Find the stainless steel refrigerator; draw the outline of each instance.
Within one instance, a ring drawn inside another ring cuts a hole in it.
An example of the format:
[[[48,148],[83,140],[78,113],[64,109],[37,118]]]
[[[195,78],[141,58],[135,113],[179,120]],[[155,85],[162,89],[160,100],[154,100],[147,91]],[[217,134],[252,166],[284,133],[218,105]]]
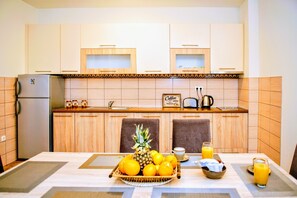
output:
[[[53,151],[53,132],[52,109],[59,108],[64,106],[64,80],[62,77],[49,75],[18,75],[17,92],[18,97],[16,107],[17,115],[18,159],[27,159],[41,152],[48,151]]]

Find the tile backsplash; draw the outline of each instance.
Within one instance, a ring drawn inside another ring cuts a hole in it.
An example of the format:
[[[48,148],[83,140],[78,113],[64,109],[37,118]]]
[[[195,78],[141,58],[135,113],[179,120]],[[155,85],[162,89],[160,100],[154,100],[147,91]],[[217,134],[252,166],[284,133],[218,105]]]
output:
[[[89,78],[65,78],[65,100],[73,100],[75,99],[80,100],[84,99],[88,100],[90,106],[107,106],[108,101],[112,100],[115,101],[114,106],[143,107],[162,107],[162,93],[180,93],[183,100],[185,97],[197,97],[195,86],[204,86],[203,94],[212,95],[215,101],[213,106],[238,106],[238,79],[154,79],[156,78],[142,79],[138,78],[132,79],[121,78],[115,79]]]

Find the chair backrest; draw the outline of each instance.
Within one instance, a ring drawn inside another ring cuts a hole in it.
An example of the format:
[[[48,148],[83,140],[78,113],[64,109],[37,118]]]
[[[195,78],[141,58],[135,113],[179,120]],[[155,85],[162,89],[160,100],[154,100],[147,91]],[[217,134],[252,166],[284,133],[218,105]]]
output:
[[[296,144],[295,151],[293,157],[291,166],[290,170],[290,174],[296,179],[297,179],[297,146]]]
[[[0,173],[4,172],[4,168],[2,163],[1,154],[0,156]]]
[[[122,121],[121,131],[120,152],[128,153],[132,153],[135,151],[130,147],[133,147],[135,143],[131,136],[136,132],[136,127],[135,125],[139,124],[143,124],[144,129],[145,128],[149,128],[150,135],[150,139],[152,139],[151,144],[150,142],[151,149],[158,150],[159,150],[159,119],[154,119],[134,118],[124,118]]]
[[[203,142],[211,141],[210,128],[210,120],[208,119],[174,119],[173,122],[173,143],[172,148],[177,147],[184,147],[187,153],[201,153],[201,149]]]

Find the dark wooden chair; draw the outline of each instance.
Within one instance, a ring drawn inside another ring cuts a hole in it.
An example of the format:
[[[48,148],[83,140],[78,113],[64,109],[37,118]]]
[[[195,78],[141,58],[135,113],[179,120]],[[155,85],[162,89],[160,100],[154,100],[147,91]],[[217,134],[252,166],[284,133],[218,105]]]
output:
[[[3,173],[4,171],[3,162],[2,164],[1,154],[0,157],[0,173]]]
[[[127,153],[132,153],[135,151],[130,147],[133,147],[135,143],[132,137],[136,130],[136,126],[135,125],[139,124],[143,124],[143,128],[149,128],[150,135],[150,139],[152,139],[151,144],[150,142],[151,149],[158,150],[159,150],[159,119],[154,119],[134,118],[124,118],[122,121],[121,131],[120,152]]]
[[[210,128],[210,120],[206,119],[174,119],[173,122],[173,141],[172,148],[177,147],[184,147],[187,153],[201,153],[202,146],[203,142],[209,142],[211,141]]]
[[[290,170],[290,174],[296,179],[297,179],[297,146],[296,144],[295,151],[293,157],[291,166]]]

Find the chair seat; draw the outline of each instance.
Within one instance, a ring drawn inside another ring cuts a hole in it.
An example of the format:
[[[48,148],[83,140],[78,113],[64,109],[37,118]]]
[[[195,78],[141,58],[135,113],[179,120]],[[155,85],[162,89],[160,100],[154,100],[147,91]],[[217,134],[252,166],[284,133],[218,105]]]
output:
[[[297,146],[296,144],[294,155],[292,161],[291,167],[290,169],[290,173],[296,180],[297,178]]]
[[[174,119],[173,122],[173,148],[176,147],[184,147],[187,153],[201,153],[201,150],[203,142],[207,142],[211,141],[210,130],[210,120],[208,119]]]
[[[135,151],[130,147],[133,147],[135,143],[132,137],[136,130],[136,126],[134,125],[143,124],[143,128],[149,128],[150,135],[150,139],[152,139],[151,144],[150,142],[151,149],[158,150],[159,150],[159,119],[154,119],[134,118],[124,118],[122,121],[121,131],[120,152],[128,153],[132,153]]]

